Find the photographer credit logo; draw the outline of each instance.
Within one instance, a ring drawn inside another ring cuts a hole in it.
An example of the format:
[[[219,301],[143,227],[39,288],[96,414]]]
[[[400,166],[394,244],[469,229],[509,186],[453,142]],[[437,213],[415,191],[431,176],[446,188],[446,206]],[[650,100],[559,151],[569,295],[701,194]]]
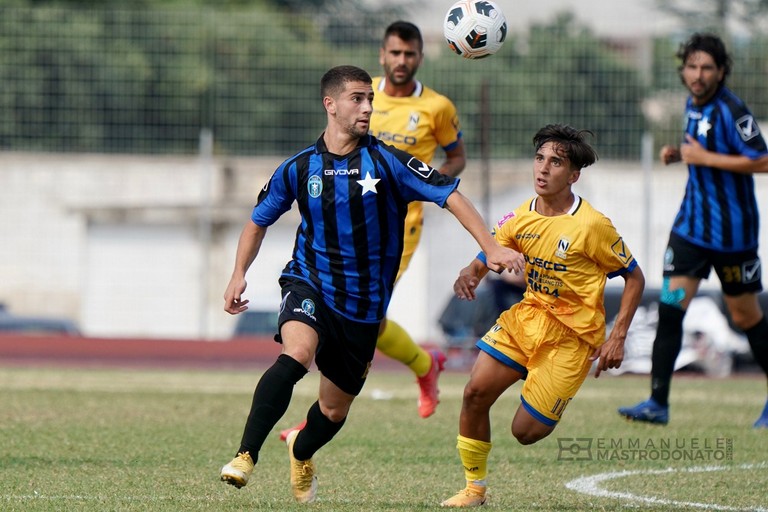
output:
[[[558,461],[718,461],[733,460],[733,438],[662,438],[658,439],[622,438],[558,438]]]
[[[559,450],[558,459],[565,461],[572,460],[576,461],[581,460],[593,460],[592,453],[592,446],[593,438],[557,438]]]

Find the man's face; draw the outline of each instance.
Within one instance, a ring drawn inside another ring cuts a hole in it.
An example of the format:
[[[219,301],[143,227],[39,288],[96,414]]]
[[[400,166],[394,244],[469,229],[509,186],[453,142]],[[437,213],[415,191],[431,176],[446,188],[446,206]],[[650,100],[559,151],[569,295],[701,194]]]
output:
[[[326,98],[326,107],[341,130],[356,138],[360,138],[368,133],[374,95],[371,84],[360,82],[347,82],[343,90],[334,98]]]
[[[694,104],[701,105],[710,100],[718,89],[719,85],[723,78],[724,70],[717,67],[713,57],[709,53],[702,51],[695,51],[689,55],[683,65],[681,72],[682,81],[691,94]]]
[[[570,160],[554,142],[546,142],[539,148],[534,157],[534,187],[535,191],[539,196],[546,197],[555,197],[570,189],[571,185],[576,182],[579,176],[579,171],[573,170],[572,165]]]
[[[395,85],[401,85],[406,84],[412,81],[421,63],[423,56],[419,48],[419,44],[418,40],[404,41],[395,35],[391,35],[386,40],[385,44],[380,50],[380,56],[379,61],[384,71],[387,81]]]

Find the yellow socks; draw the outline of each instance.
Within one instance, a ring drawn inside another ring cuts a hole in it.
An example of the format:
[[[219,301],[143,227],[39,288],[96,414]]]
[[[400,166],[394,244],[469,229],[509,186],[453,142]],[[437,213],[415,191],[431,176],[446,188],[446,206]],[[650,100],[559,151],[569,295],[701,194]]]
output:
[[[432,363],[432,359],[429,353],[415,343],[408,333],[398,324],[391,320],[387,319],[385,329],[380,335],[377,341],[377,348],[383,353],[389,357],[401,362],[407,366],[419,377],[424,376],[430,370]]]
[[[487,461],[492,445],[491,443],[472,439],[458,435],[457,438],[457,447],[462,464],[464,469],[466,481],[469,483],[477,482],[484,486],[487,475]]]

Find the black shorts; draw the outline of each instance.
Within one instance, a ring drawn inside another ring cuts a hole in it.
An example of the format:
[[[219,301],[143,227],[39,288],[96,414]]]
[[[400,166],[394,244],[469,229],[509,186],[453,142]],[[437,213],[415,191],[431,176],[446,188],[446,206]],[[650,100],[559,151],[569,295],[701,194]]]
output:
[[[671,233],[664,257],[664,277],[679,276],[687,276],[703,279],[707,279],[713,267],[721,283],[723,294],[732,296],[748,293],[759,293],[763,289],[761,283],[761,262],[756,248],[751,250],[735,252],[724,252],[700,247],[684,239],[678,235]]]
[[[379,327],[378,323],[357,322],[344,317],[326,306],[319,292],[307,283],[294,278],[281,277],[279,281],[281,288],[282,300],[278,320],[278,331],[285,322],[293,320],[307,324],[318,333],[319,343],[315,358],[315,364],[323,375],[345,392],[357,396],[364,385],[375,351]],[[283,342],[279,334],[274,337],[277,342]]]

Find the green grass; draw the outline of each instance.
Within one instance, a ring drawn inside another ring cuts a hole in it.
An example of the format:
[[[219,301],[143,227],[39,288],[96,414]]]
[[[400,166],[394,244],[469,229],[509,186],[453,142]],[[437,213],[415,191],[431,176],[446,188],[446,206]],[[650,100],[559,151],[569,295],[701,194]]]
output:
[[[0,368],[0,511],[164,511],[307,510],[294,503],[289,490],[286,447],[273,436],[266,442],[251,483],[240,491],[218,481],[218,471],[237,448],[259,372],[149,371]],[[498,401],[493,410],[494,443],[489,463],[489,510],[756,510],[768,508],[768,431],[750,428],[764,404],[767,389],[763,378],[716,380],[677,378],[673,385],[672,423],[666,427],[627,423],[618,417],[615,408],[647,397],[648,377],[605,377],[589,379],[568,409],[561,425],[550,437],[532,446],[519,446],[509,432],[509,423],[519,403],[519,384]],[[450,372],[442,377],[442,402],[434,417],[424,421],[416,415],[416,385],[408,373],[373,373],[340,434],[316,455],[320,482],[319,500],[311,510],[341,512],[438,510],[437,504],[463,486],[463,475],[455,448],[461,394],[468,375]],[[664,443],[678,444],[698,456],[712,455],[725,440],[733,444],[727,460],[641,460],[638,454],[625,451],[622,457],[606,457],[597,446],[652,447],[646,455],[659,458]],[[284,428],[300,420],[316,395],[317,375],[314,371],[298,384],[291,407],[277,427]],[[614,494],[594,496],[571,490],[565,484],[580,477],[626,471],[600,483],[600,488]],[[557,438],[592,439],[591,451],[562,452]],[[647,498],[644,502],[615,496],[626,493]],[[374,401],[374,390],[392,398]]]

